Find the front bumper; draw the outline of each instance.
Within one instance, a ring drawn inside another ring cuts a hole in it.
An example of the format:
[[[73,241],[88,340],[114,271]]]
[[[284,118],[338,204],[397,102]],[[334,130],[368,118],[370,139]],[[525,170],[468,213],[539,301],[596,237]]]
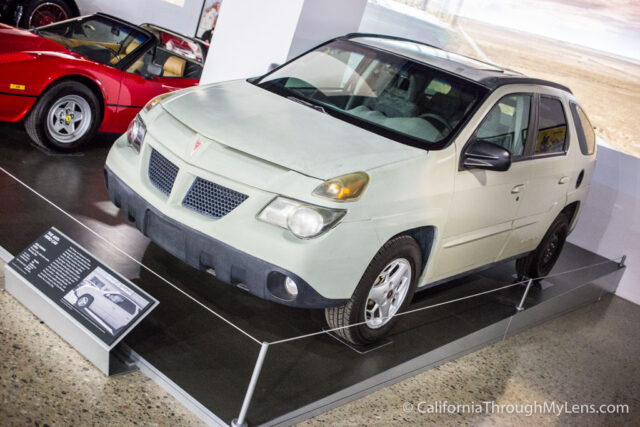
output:
[[[122,210],[123,214],[136,225],[141,232],[165,250],[193,267],[203,271],[213,269],[217,278],[224,282],[244,288],[258,297],[291,306],[306,308],[322,308],[346,304],[347,299],[330,299],[322,296],[296,274],[241,251],[231,246],[184,225],[163,214],[126,185],[107,167],[105,167],[105,177],[111,201]],[[298,296],[292,299],[284,292],[282,284],[286,275],[294,280],[298,288]]]

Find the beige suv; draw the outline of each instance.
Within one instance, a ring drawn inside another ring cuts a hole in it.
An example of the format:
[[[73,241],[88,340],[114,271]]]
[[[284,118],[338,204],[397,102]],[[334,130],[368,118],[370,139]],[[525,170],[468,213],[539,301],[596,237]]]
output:
[[[555,83],[534,79],[413,41],[380,36],[355,34],[331,40],[259,78],[226,82],[187,89],[152,100],[113,147],[107,159],[106,173],[110,197],[145,235],[182,260],[201,270],[213,270],[220,280],[243,288],[259,297],[292,306],[324,309],[330,327],[360,324],[337,332],[354,343],[370,342],[389,332],[396,314],[408,305],[415,291],[502,261],[516,259],[519,273],[533,278],[546,275],[557,259],[585,199],[595,162],[595,137],[591,125],[569,89]]]

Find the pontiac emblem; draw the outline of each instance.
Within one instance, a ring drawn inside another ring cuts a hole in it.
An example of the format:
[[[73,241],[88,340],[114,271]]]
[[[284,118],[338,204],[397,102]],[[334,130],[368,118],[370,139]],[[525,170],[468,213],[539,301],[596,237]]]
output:
[[[192,153],[192,154],[196,152],[195,151],[203,144],[199,141],[196,141],[193,148]]]

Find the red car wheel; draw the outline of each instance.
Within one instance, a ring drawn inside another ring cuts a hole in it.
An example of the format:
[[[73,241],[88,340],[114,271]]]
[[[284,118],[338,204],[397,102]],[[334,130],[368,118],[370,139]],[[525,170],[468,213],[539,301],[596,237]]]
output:
[[[63,0],[32,0],[25,9],[24,15],[21,21],[21,26],[31,28],[47,25],[70,18],[73,14],[71,7]]]
[[[73,152],[91,140],[97,131],[101,121],[102,113],[101,105],[95,93],[82,83],[67,80],[55,83],[41,95],[25,120],[25,129],[32,140],[37,144],[60,152]]]

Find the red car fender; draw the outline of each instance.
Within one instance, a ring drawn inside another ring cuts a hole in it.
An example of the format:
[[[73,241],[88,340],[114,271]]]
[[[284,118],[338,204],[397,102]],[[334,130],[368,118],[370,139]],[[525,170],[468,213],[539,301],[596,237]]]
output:
[[[0,54],[0,94],[15,94],[12,104],[16,107],[17,111],[12,111],[10,115],[4,111],[0,111],[0,120],[15,121],[22,120],[30,110],[35,102],[36,98],[43,94],[52,84],[63,79],[72,79],[82,82],[95,92],[102,103],[102,123],[108,123],[115,112],[120,90],[121,71],[117,69],[77,56],[61,52],[17,52],[13,53]],[[29,105],[25,105],[24,101],[16,102],[17,97],[31,98]],[[112,104],[114,108],[107,108]]]

